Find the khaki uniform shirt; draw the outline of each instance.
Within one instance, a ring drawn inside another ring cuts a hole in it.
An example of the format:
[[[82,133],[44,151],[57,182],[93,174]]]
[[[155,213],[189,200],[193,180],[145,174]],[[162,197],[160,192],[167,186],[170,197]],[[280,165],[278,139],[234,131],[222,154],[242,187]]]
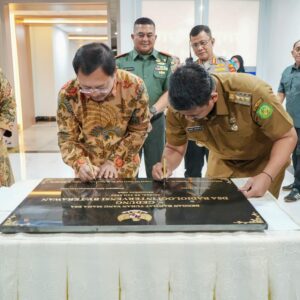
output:
[[[210,60],[203,63],[201,63],[198,59],[197,63],[203,67],[209,72],[212,73],[232,72],[236,72],[236,70],[233,64],[229,61],[222,57],[212,56],[214,57]]]
[[[117,169],[118,174],[120,178],[131,178],[136,176],[140,162],[139,155],[139,151],[145,140],[150,120],[150,115],[148,107],[148,97],[145,86],[142,80],[136,76],[122,70],[117,70],[115,76],[115,82],[111,93],[103,102],[96,102],[80,92],[77,80],[73,80],[67,83],[60,91],[59,96],[57,119],[59,129],[58,138],[63,160],[77,171],[82,164],[87,162],[87,156],[94,165],[99,166],[108,160],[112,161]]]
[[[206,146],[210,151],[207,174],[208,177],[246,177],[258,174],[268,162],[273,142],[290,130],[293,126],[291,119],[273,93],[271,87],[261,80],[254,76],[246,74],[236,73],[221,73],[212,75],[217,84],[218,99],[213,110],[205,119],[199,120],[189,121],[182,114],[170,108],[167,115],[167,142],[173,145],[177,146],[185,144],[188,139],[194,140],[199,144]]]
[[[13,94],[12,89],[8,81],[5,77],[1,69],[0,70],[0,128],[5,130],[4,135],[9,137],[12,133],[12,130],[14,123],[16,112],[16,107],[15,100]],[[9,186],[13,184],[14,180],[9,160],[6,146],[2,137],[0,137],[0,186]]]
[[[138,76],[144,80],[149,96],[149,105],[151,106],[155,104],[160,97],[168,88],[169,78],[172,72],[175,67],[174,59],[169,55],[165,53],[154,50],[150,55],[143,55],[139,54],[136,50],[132,50],[131,52],[120,55],[116,57],[116,63],[119,69],[123,69],[128,71]]]

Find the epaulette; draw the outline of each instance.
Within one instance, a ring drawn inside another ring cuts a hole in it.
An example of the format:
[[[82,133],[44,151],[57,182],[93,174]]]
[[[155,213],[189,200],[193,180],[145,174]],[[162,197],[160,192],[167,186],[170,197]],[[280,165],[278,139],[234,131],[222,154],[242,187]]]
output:
[[[174,56],[166,52],[160,51],[157,52],[160,54],[162,54],[169,57],[173,57]]]
[[[129,52],[125,53],[115,56],[115,59],[117,59],[121,57],[123,57],[127,55],[128,55]]]
[[[229,97],[228,98],[230,102],[237,103],[243,105],[250,106],[252,101],[252,94],[250,93],[240,92],[234,91],[236,92],[231,91],[228,93]]]

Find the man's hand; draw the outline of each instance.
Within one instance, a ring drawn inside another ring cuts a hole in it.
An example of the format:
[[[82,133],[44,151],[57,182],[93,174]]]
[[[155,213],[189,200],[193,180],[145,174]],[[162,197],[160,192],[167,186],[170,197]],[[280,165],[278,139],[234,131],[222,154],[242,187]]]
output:
[[[272,181],[270,176],[265,173],[261,173],[253,177],[249,178],[245,185],[239,189],[247,198],[256,197],[260,197],[264,195],[270,186]]]
[[[98,178],[106,178],[104,179],[118,178],[118,174],[113,162],[109,161],[106,161],[102,166],[101,164],[100,170],[98,174]]]
[[[164,179],[163,168],[163,164],[160,162],[159,162],[155,164],[152,169],[152,176],[154,180],[158,180],[160,181]],[[166,178],[168,178],[172,175],[172,171],[167,167],[166,168]]]
[[[4,135],[5,131],[5,130],[1,128],[0,129],[0,139],[1,141]]]
[[[77,174],[77,176],[82,180],[80,181],[86,182],[91,181],[96,179],[100,170],[99,167],[97,167],[93,165],[86,163],[85,163],[81,165]]]

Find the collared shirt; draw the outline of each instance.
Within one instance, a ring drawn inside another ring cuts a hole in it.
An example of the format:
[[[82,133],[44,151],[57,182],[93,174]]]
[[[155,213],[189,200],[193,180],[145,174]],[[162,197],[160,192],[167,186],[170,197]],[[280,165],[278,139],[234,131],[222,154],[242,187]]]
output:
[[[100,102],[94,101],[80,92],[77,80],[73,80],[67,83],[60,91],[59,96],[57,119],[59,129],[58,138],[63,160],[77,171],[81,164],[85,163],[88,157],[94,165],[99,166],[108,160],[113,161],[118,172],[119,177],[126,178],[131,178],[136,176],[140,162],[138,153],[145,140],[150,120],[150,115],[148,107],[148,97],[145,86],[142,80],[134,75],[122,70],[116,70],[114,85],[112,91],[105,100]]]
[[[12,88],[8,81],[0,68],[0,128],[5,130],[4,135],[9,137],[12,133],[16,112],[16,106],[15,99],[13,93]],[[0,186],[10,186],[14,181],[12,171],[10,166],[9,159],[6,147],[4,140],[0,136]]]
[[[160,97],[168,88],[169,78],[175,65],[172,56],[154,50],[151,54],[147,55],[143,55],[139,54],[136,50],[133,50],[128,53],[120,55],[116,59],[117,68],[126,70],[138,76],[144,80],[149,96],[149,105],[151,106],[155,104]]]
[[[205,61],[203,64],[198,58],[197,63],[199,64],[207,70],[208,72],[213,73],[232,72],[236,72],[236,70],[233,64],[229,61],[222,57],[214,56],[213,56],[211,60]]]
[[[300,128],[300,67],[297,68],[295,64],[286,68],[282,74],[278,90],[278,92],[285,94],[286,100],[286,108],[288,112],[294,121],[294,125],[296,128]]]
[[[8,81],[4,75],[1,69],[0,70],[0,128],[5,130],[5,136],[11,136],[12,129],[14,125],[15,118],[16,112],[16,105],[13,93],[12,88]]]
[[[199,144],[206,146],[216,157],[226,160],[254,160],[259,157],[264,157],[269,156],[274,141],[278,139],[292,128],[292,121],[281,105],[272,91],[271,87],[261,80],[256,77],[247,74],[237,73],[221,73],[212,75],[215,80],[218,94],[218,99],[215,105],[215,113],[202,120],[196,120],[192,121],[188,120],[179,112],[169,109],[167,115],[167,142],[172,145],[178,146],[186,143],[188,139],[194,140]]]

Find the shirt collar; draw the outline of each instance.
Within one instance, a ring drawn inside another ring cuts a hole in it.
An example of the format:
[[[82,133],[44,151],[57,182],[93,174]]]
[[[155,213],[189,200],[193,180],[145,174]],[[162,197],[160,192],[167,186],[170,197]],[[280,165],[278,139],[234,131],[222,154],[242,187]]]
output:
[[[140,57],[143,57],[143,55],[138,53],[136,50],[137,49],[133,49],[131,54],[133,59],[134,60],[135,60]],[[158,51],[154,49],[153,49],[152,53],[149,54],[149,57],[154,57],[156,60],[158,56]]]
[[[198,57],[197,63],[201,65],[213,65],[217,64],[217,58],[218,57],[214,56],[212,58],[208,60],[203,62],[204,61],[201,61]]]
[[[218,79],[218,78],[213,75],[212,74],[212,79],[213,79],[216,85],[216,90],[218,94],[218,96],[216,104],[216,115],[229,115],[229,111],[224,97],[224,91],[221,83]]]
[[[297,63],[293,64],[292,69],[296,70],[300,70],[300,66],[298,66],[295,64]]]

